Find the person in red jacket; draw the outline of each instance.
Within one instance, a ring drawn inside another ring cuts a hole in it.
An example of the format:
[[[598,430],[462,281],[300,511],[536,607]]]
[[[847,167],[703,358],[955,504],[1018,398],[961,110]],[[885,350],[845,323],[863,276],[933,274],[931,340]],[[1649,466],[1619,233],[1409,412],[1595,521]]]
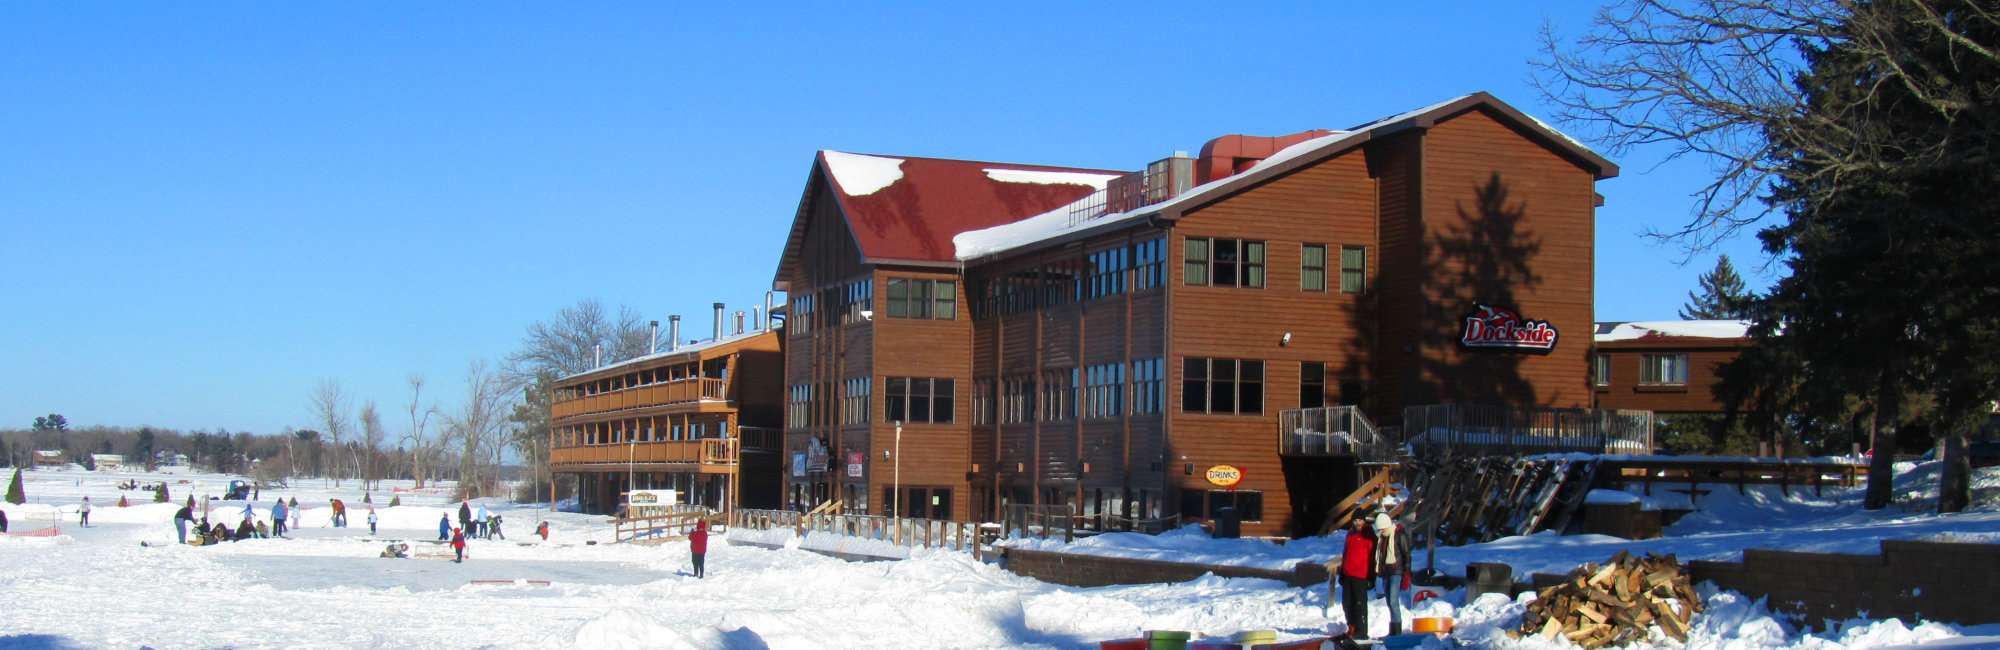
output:
[[[1375,537],[1368,529],[1364,517],[1356,517],[1351,521],[1345,540],[1337,577],[1342,607],[1351,638],[1368,639],[1367,615],[1368,611],[1368,596],[1374,576]]]
[[[450,543],[455,552],[454,563],[462,563],[464,555],[465,541],[462,528],[453,528]]]
[[[704,577],[704,563],[708,537],[708,522],[703,519],[697,521],[695,528],[689,535],[690,546],[692,557],[693,574],[698,579]]]

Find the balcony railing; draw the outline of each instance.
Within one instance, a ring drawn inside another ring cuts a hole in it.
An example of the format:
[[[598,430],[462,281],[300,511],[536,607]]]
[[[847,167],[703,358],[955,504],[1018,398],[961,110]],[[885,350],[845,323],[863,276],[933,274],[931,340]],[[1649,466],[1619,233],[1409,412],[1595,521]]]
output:
[[[708,438],[710,439],[605,444],[555,448],[550,450],[550,462],[555,465],[653,463],[696,464],[718,466],[732,466],[738,464],[740,445],[736,438]]]
[[[1355,405],[1282,410],[1279,414],[1279,447],[1281,455],[1300,456],[1353,456],[1368,462],[1382,462],[1394,459],[1397,446],[1379,433],[1371,421]]]
[[[1172,199],[1193,186],[1194,161],[1183,154],[1149,163],[1146,170],[1120,176],[1111,180],[1106,187],[1071,205],[1069,209],[1068,224],[1073,226],[1110,214],[1127,212]]]
[[[551,408],[552,417],[561,418],[579,414],[605,412],[647,407],[710,401],[727,401],[726,381],[719,378],[696,377],[649,385],[626,388],[572,399],[555,401]]]
[[[737,437],[741,439],[743,450],[760,451],[779,451],[783,449],[783,431],[775,428],[738,426],[736,430]]]
[[[1652,412],[1640,410],[1560,409],[1475,404],[1445,404],[1406,407],[1403,426],[1407,443],[1414,449],[1441,450],[1498,454],[1526,454],[1564,452],[1648,454],[1653,450]]]

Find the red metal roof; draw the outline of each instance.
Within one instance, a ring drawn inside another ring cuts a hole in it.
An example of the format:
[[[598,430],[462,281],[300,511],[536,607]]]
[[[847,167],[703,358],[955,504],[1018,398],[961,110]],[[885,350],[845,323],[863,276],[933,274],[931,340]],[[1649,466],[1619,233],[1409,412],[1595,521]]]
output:
[[[826,151],[817,155],[817,168],[826,176],[864,258],[871,261],[939,262],[955,263],[954,235],[1025,219],[1068,204],[1091,194],[1096,188],[1085,184],[1047,184],[996,180],[987,170],[1070,173],[1112,176],[1127,173],[1119,171],[899,156],[875,156],[901,160],[901,177],[887,186],[865,194],[851,194],[828,166]]]

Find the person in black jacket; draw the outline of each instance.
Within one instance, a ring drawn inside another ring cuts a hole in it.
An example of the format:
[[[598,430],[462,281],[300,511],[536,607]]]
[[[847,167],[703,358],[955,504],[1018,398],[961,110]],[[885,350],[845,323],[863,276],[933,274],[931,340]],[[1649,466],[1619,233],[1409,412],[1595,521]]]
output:
[[[471,530],[471,510],[469,507],[469,501],[462,501],[458,514],[458,518],[460,523],[459,527],[461,531],[465,531],[469,534]]]
[[[174,522],[177,532],[178,541],[182,544],[186,543],[187,526],[194,521],[190,506],[182,506],[176,513],[174,517]],[[0,526],[0,531],[4,531],[4,526]]]
[[[1376,575],[1380,577],[1390,614],[1389,635],[1402,634],[1402,595],[1410,588],[1411,562],[1409,538],[1403,527],[1386,512],[1377,513],[1375,520],[1376,546],[1374,551]]]

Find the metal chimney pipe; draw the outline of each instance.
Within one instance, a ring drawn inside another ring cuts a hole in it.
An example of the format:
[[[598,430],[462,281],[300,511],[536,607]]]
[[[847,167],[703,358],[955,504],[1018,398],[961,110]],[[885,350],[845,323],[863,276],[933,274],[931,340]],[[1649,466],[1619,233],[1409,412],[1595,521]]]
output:
[[[733,312],[733,335],[740,335],[744,333],[745,321],[745,313],[740,310]]]
[[[762,329],[769,330],[772,326],[772,316],[774,305],[775,291],[767,291],[765,296],[763,314]]]
[[[668,351],[678,350],[680,338],[680,324],[681,316],[677,314],[669,316]]]
[[[752,306],[750,322],[756,331],[762,331],[765,329],[762,312],[759,307]]]
[[[648,356],[658,352],[659,330],[659,320],[650,320],[649,337],[649,345]]]
[[[713,325],[713,339],[718,340],[722,338],[724,334],[725,306],[723,302],[715,302],[713,305],[714,318]]]
[[[592,367],[594,368],[602,366],[602,344],[597,344],[593,346],[593,362]]]

